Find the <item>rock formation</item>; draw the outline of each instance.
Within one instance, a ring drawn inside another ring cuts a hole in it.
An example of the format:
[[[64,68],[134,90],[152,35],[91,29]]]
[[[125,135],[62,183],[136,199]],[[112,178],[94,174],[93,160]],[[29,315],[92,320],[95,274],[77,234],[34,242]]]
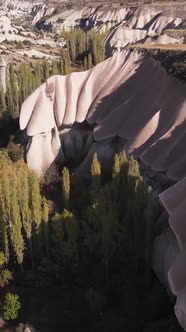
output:
[[[18,17],[29,14],[32,19],[32,24],[37,26],[39,29],[52,30],[60,34],[63,29],[67,30],[80,26],[87,30],[93,28],[101,33],[107,31],[108,35],[105,42],[108,54],[112,54],[116,50],[121,50],[131,44],[142,43],[155,44],[153,43],[164,44],[170,44],[185,43],[185,38],[176,34],[174,38],[168,35],[166,30],[176,29],[184,25],[184,21],[186,18],[186,5],[181,3],[172,3],[148,5],[142,5],[136,1],[132,6],[130,1],[123,4],[102,2],[90,4],[88,0],[85,6],[82,1],[77,2],[73,0],[69,5],[66,1],[28,0],[7,0],[7,5],[8,11],[5,11],[4,1],[0,1],[1,17],[0,42],[6,39],[9,41],[15,40],[20,41],[24,41],[24,36],[19,36],[17,29],[10,22],[10,17]]]
[[[123,21],[116,27],[110,33],[107,38],[106,43],[107,47],[112,49],[121,49],[125,47],[129,44],[134,44],[138,42],[147,43],[149,44],[154,43],[160,44],[179,43],[183,43],[185,38],[172,38],[166,35],[166,29],[176,29],[183,21],[186,17],[186,8],[183,4],[182,12],[176,10],[176,7],[172,4],[173,10],[172,14],[170,11],[166,11],[167,7],[161,6],[148,6],[143,6],[137,9],[136,10],[127,21]]]
[[[186,229],[185,225],[186,215],[185,207],[186,193],[186,178],[184,178],[167,190],[160,194],[160,200],[167,211],[169,215],[169,228],[166,228],[164,232],[156,238],[154,246],[155,246],[154,255],[154,268],[160,280],[164,282],[165,285],[169,286],[171,291],[177,298],[175,306],[175,314],[182,327],[186,330],[186,267],[185,263],[186,257],[185,245],[186,241]]]
[[[132,8],[128,6],[96,6],[73,5],[68,8],[64,5],[54,7],[52,1],[48,7],[47,2],[24,1],[24,5],[33,17],[33,24],[46,29],[54,27],[58,33],[64,28],[68,29],[72,27],[81,26],[88,29],[93,27],[100,31],[110,30],[106,42],[107,48],[112,56],[102,63],[87,71],[79,73],[73,73],[67,76],[55,76],[51,77],[26,99],[22,106],[20,117],[20,128],[25,131],[28,138],[27,153],[28,166],[36,171],[39,176],[45,175],[49,176],[54,172],[57,164],[61,164],[65,161],[78,161],[76,173],[84,175],[90,173],[90,166],[94,152],[97,152],[103,171],[107,171],[110,167],[115,153],[125,149],[128,155],[134,154],[150,169],[165,175],[176,184],[160,195],[160,201],[169,214],[169,223],[164,227],[154,241],[153,260],[153,267],[160,280],[176,297],[175,313],[182,327],[186,330],[186,305],[185,232],[186,160],[185,153],[186,131],[186,89],[184,84],[176,78],[169,75],[168,70],[174,74],[175,68],[170,68],[167,55],[162,64],[157,60],[163,56],[157,52],[155,58],[147,53],[139,51],[130,51],[126,46],[137,43],[157,44],[182,43],[186,42],[184,36],[168,34],[167,30],[176,29],[184,25],[186,6],[182,4],[163,4],[143,6]],[[19,8],[21,1],[16,0],[13,5]],[[182,76],[181,70],[176,77]]]
[[[44,173],[54,161],[57,155],[63,159],[67,150],[72,150],[72,155],[82,151],[85,141],[85,130],[75,131],[74,124],[80,124],[86,121],[89,127],[87,135],[91,133],[94,145],[90,146],[88,154],[80,167],[88,171],[89,155],[91,159],[93,146],[99,147],[103,144],[110,146],[115,144],[115,151],[124,148],[128,154],[133,153],[140,158],[155,171],[166,172],[169,178],[176,181],[186,175],[186,160],[182,152],[184,148],[184,133],[186,113],[186,99],[185,86],[175,78],[170,77],[160,63],[140,52],[123,51],[115,54],[104,62],[85,72],[79,73],[73,73],[67,76],[53,76],[33,93],[23,104],[20,119],[21,130],[26,129],[27,134],[30,138],[27,156],[28,164],[40,174]],[[37,153],[36,148],[40,151],[38,159],[33,160],[33,155]],[[49,151],[47,155],[43,152],[46,148]]]
[[[169,213],[169,226],[155,239],[154,246],[153,268],[163,284],[170,289],[177,298],[175,313],[181,325],[186,331],[186,296],[185,287],[186,283],[185,256],[185,245],[184,224],[186,215],[185,208],[186,182],[186,159],[185,155],[186,129],[186,92],[185,85],[175,78],[171,77],[158,61],[141,52],[124,50],[116,53],[111,57],[86,72],[78,73],[73,73],[67,76],[54,76],[50,78],[30,96],[23,103],[20,116],[20,128],[25,130],[29,140],[27,148],[27,164],[40,175],[46,173],[55,163],[83,156],[82,161],[76,171],[80,174],[88,174],[94,151],[98,152],[98,157],[104,170],[108,168],[108,162],[111,165],[115,153],[125,149],[128,154],[134,154],[153,170],[167,174],[168,178],[178,183],[160,195],[160,200]]]

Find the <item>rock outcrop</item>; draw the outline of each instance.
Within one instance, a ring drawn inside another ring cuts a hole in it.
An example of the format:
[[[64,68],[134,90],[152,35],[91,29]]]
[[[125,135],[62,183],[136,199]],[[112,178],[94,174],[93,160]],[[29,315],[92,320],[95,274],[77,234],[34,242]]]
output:
[[[27,134],[30,138],[27,156],[29,166],[35,169],[39,174],[43,174],[55,160],[57,155],[65,159],[64,152],[60,147],[64,144],[64,150],[68,151],[68,143],[72,152],[81,151],[85,139],[77,136],[72,130],[73,125],[87,122],[95,145],[99,146],[103,144],[111,145],[115,144],[115,151],[124,148],[128,154],[132,153],[140,158],[155,171],[165,172],[170,179],[177,181],[186,175],[186,159],[184,155],[185,130],[186,126],[186,99],[185,86],[175,78],[170,77],[158,61],[140,52],[121,51],[90,70],[80,73],[73,73],[67,76],[52,76],[23,103],[20,119],[20,126],[22,130],[26,129]],[[92,155],[91,151],[94,147],[90,147],[88,156],[84,160],[80,168],[88,172],[89,159]],[[36,153],[40,158],[32,158]],[[104,158],[102,151],[100,158]],[[47,149],[48,153],[43,152]]]
[[[67,161],[78,161],[77,173],[83,175],[89,174],[93,155],[96,150],[102,169],[106,172],[112,164],[114,154],[125,149],[128,155],[133,154],[139,158],[149,169],[165,176],[176,184],[159,195],[162,204],[169,214],[169,222],[161,228],[160,235],[156,236],[154,243],[153,258],[153,268],[160,280],[176,297],[175,313],[182,327],[186,330],[186,291],[185,246],[186,236],[185,232],[186,160],[185,154],[186,132],[186,89],[184,84],[174,76],[184,79],[184,68],[175,73],[180,66],[177,60],[177,53],[167,55],[155,50],[155,55],[149,52],[135,51],[124,49],[128,45],[140,42],[150,44],[185,43],[184,37],[171,36],[166,33],[167,29],[173,29],[183,26],[186,8],[178,6],[144,6],[133,11],[128,7],[121,6],[113,7],[92,7],[68,8],[64,7],[56,11],[53,6],[47,7],[44,3],[31,6],[34,23],[38,22],[47,28],[53,26],[58,31],[81,25],[88,29],[93,27],[99,30],[111,29],[106,41],[107,47],[115,51],[114,55],[90,70],[84,72],[73,73],[67,76],[55,76],[51,77],[23,102],[20,117],[20,128],[25,131],[28,138],[27,153],[28,166],[33,169],[41,176],[55,173],[57,165]],[[175,60],[172,67],[169,66],[169,57]]]
[[[111,31],[107,38],[106,42],[107,48],[112,50],[120,49],[120,50],[130,44],[140,43],[146,43],[169,44],[184,43],[184,38],[172,38],[166,35],[166,29],[175,29],[182,24],[183,21],[186,17],[186,7],[183,6],[182,14],[176,11],[177,16],[171,16],[171,12],[167,12],[164,7],[158,6],[152,6],[143,6],[137,9],[130,18],[126,21],[120,22],[120,24]]]
[[[27,148],[27,164],[40,175],[52,170],[56,162],[73,159],[83,155],[83,160],[75,172],[85,175],[89,173],[93,154],[96,150],[103,169],[111,166],[114,154],[125,148],[128,154],[133,153],[153,170],[166,173],[170,179],[181,182],[160,195],[160,199],[170,215],[169,226],[155,240],[153,266],[155,271],[162,283],[172,291],[177,297],[175,313],[182,326],[186,329],[186,314],[185,309],[186,297],[185,292],[186,276],[184,260],[185,256],[184,246],[185,242],[184,227],[185,218],[186,170],[185,145],[186,139],[186,94],[185,85],[175,78],[169,76],[160,63],[149,56],[139,52],[122,51],[88,71],[80,73],[73,73],[67,76],[54,76],[50,78],[30,96],[26,100],[23,104],[20,117],[20,126],[22,130],[26,130],[29,140]]]
[[[50,1],[19,0],[15,1],[11,0],[6,1],[7,6],[0,0],[0,10],[2,7],[1,24],[3,33],[0,39],[2,42],[4,39],[22,41],[25,39],[18,35],[16,28],[11,26],[10,21],[10,17],[14,17],[29,14],[32,19],[32,24],[37,26],[39,29],[52,30],[59,34],[64,30],[69,30],[76,27],[81,27],[87,30],[93,28],[102,33],[108,32],[108,35],[105,42],[108,54],[112,54],[116,50],[121,50],[128,45],[139,43],[158,44],[170,44],[184,43],[186,38],[175,35],[174,38],[166,34],[166,30],[175,29],[182,27],[186,18],[186,5],[182,4],[170,4],[144,5],[136,4],[132,6],[128,2],[124,5],[119,4],[95,3],[92,4],[88,3],[85,5],[80,1],[79,3],[75,2],[68,4],[64,1]],[[8,33],[11,29],[11,34]]]
[[[186,254],[185,246],[186,240],[186,229],[185,225],[186,215],[185,207],[186,199],[186,178],[183,179],[164,192],[160,194],[160,201],[167,211],[169,215],[169,227],[160,235],[155,240],[154,260],[153,265],[158,276],[177,298],[175,306],[175,314],[182,327],[186,330],[186,264],[185,266]]]

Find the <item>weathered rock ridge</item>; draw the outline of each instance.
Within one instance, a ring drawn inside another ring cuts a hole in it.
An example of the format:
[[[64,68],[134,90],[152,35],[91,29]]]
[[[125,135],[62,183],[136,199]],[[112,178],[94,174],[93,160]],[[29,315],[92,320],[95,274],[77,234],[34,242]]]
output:
[[[70,140],[73,124],[87,122],[93,129],[93,135],[94,145],[109,145],[117,138],[118,149],[123,148],[129,153],[137,155],[154,170],[166,172],[169,178],[176,181],[186,175],[186,160],[181,152],[184,147],[184,132],[186,127],[185,118],[186,97],[185,86],[175,78],[170,77],[158,61],[140,52],[121,51],[90,70],[80,73],[73,73],[67,76],[52,76],[23,103],[20,119],[20,125],[22,130],[26,128],[27,135],[31,137],[27,156],[29,164],[40,174],[46,171],[55,159],[56,154],[61,154],[61,158],[64,158],[60,142],[60,137],[67,136],[67,131],[69,137],[66,150],[74,150],[72,154],[81,151],[83,143],[80,138],[74,143]],[[50,145],[51,161],[46,161],[42,152],[34,167],[32,158],[30,154],[33,149],[34,141],[39,149],[37,141],[41,139],[41,149],[44,142],[53,136],[53,143],[56,142],[56,148],[54,156]],[[80,168],[88,169],[88,164],[92,154],[93,145],[89,153]],[[181,157],[175,159],[175,154]]]
[[[186,38],[178,34],[172,37],[166,30],[177,29],[185,24],[186,16],[186,4],[182,3],[166,3],[150,5],[141,5],[136,3],[135,5],[114,3],[92,3],[83,4],[83,2],[73,2],[69,5],[64,1],[48,1],[20,0],[14,1],[12,0],[6,1],[6,5],[0,0],[0,9],[4,10],[7,7],[8,16],[16,16],[16,9],[18,17],[21,12],[25,15],[29,14],[33,24],[45,30],[52,30],[59,34],[63,29],[68,30],[75,27],[81,27],[86,30],[93,28],[100,32],[107,32],[108,35],[105,41],[108,54],[112,54],[116,50],[120,50],[131,44],[139,43],[152,44],[180,44],[186,42]]]
[[[132,7],[129,5],[118,5],[113,6],[109,5],[96,6],[96,4],[91,6],[84,6],[80,4],[79,6],[73,5],[68,7],[64,5],[54,10],[53,6],[47,7],[44,5],[38,10],[37,6],[37,13],[33,12],[33,23],[39,27],[47,30],[52,28],[59,34],[63,29],[67,30],[79,26],[85,29],[95,28],[98,31],[103,32],[107,31],[108,35],[106,39],[106,47],[111,51],[119,49],[120,50],[130,44],[134,44],[138,42],[154,44],[171,44],[184,43],[185,39],[182,35],[174,37],[167,34],[166,29],[176,29],[181,26],[186,18],[186,5],[184,4],[170,4],[147,5]]]
[[[170,76],[157,60],[141,52],[124,50],[115,54],[104,62],[85,72],[79,73],[73,73],[67,76],[54,76],[50,78],[30,96],[23,103],[20,116],[20,128],[25,131],[29,139],[27,150],[27,161],[29,166],[41,175],[54,169],[55,162],[61,162],[83,155],[83,160],[75,172],[85,175],[89,173],[93,154],[95,150],[104,170],[111,164],[115,153],[125,149],[128,154],[132,153],[140,159],[151,169],[166,174],[168,178],[178,183],[160,195],[160,199],[170,215],[169,226],[155,239],[154,248],[153,266],[156,273],[164,285],[169,288],[177,298],[175,313],[181,325],[186,331],[186,301],[185,238],[185,229],[186,159],[185,154],[186,132],[186,89],[184,84],[176,78]]]

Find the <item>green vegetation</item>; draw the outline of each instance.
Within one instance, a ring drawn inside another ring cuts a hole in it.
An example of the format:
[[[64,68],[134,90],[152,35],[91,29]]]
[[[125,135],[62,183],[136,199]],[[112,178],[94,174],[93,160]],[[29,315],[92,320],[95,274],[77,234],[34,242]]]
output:
[[[37,263],[37,256],[41,254],[43,249],[42,242],[41,240],[46,238],[46,232],[45,228],[40,231],[42,223],[42,221],[45,225],[48,217],[47,214],[46,201],[42,199],[39,181],[35,173],[27,169],[26,164],[21,160],[13,164],[9,158],[5,161],[2,157],[0,164],[0,209],[1,213],[0,218],[1,240],[1,247],[5,255],[7,262],[15,257],[18,264],[23,269],[24,252],[27,247],[32,266]]]
[[[104,35],[97,34],[92,30],[86,33],[79,29],[68,32],[62,32],[67,41],[67,49],[63,49],[61,60],[46,61],[30,64],[21,64],[19,70],[10,64],[7,73],[7,90],[5,94],[0,85],[0,122],[2,130],[8,128],[6,149],[0,150],[0,286],[2,290],[2,298],[1,315],[6,320],[12,320],[16,319],[21,308],[21,304],[18,295],[14,294],[17,285],[24,289],[24,284],[39,296],[41,288],[47,291],[53,289],[65,290],[64,293],[75,287],[81,292],[84,315],[92,319],[92,327],[89,321],[85,330],[81,321],[81,331],[91,332],[97,329],[96,323],[103,313],[117,313],[122,322],[122,329],[108,327],[108,331],[122,330],[143,332],[171,330],[175,332],[181,331],[172,314],[172,307],[168,303],[166,296],[153,274],[146,265],[145,258],[146,221],[145,214],[151,195],[151,189],[145,190],[143,178],[140,172],[139,163],[132,155],[129,159],[124,151],[114,156],[111,176],[106,178],[102,171],[97,153],[93,154],[89,179],[75,176],[72,170],[65,165],[60,171],[61,181],[53,188],[40,182],[36,174],[28,168],[23,159],[23,149],[12,135],[11,118],[14,122],[18,118],[21,105],[25,98],[52,75],[70,73],[76,65],[76,70],[88,69],[105,58],[103,43]],[[46,84],[46,92],[49,96],[54,86]],[[146,282],[147,271],[150,276],[150,283]],[[98,331],[104,330],[103,325]],[[20,330],[25,327],[22,323]],[[4,123],[9,124],[5,128]]]
[[[3,288],[9,284],[9,283],[13,278],[11,271],[6,268],[7,262],[6,258],[3,252],[1,250],[0,255],[0,287]]]
[[[81,71],[89,69],[101,61],[105,60],[104,40],[105,36],[98,33],[92,30],[87,33],[80,29],[75,29],[70,32],[63,32],[62,34],[67,42],[67,46],[61,50],[61,58],[54,60],[46,60],[46,59],[37,62],[23,63],[18,67],[16,67],[12,64],[8,65],[6,76],[6,92],[5,94],[3,88],[0,82],[0,126],[1,130],[0,139],[8,143],[8,136],[13,134],[10,128],[12,119],[14,122],[18,119],[22,103],[29,95],[52,75],[66,75],[74,71]],[[14,153],[12,149],[12,160],[16,160],[18,158],[18,151]],[[20,46],[18,43],[16,47]]]
[[[93,66],[105,60],[105,55],[104,38],[106,37],[106,33],[102,34],[98,33],[93,29],[85,33],[82,29],[78,28],[73,30],[69,32],[66,31],[62,32],[62,36],[67,40],[67,50],[68,50],[71,61],[78,61],[82,62],[84,70],[90,69]]]
[[[7,151],[1,151],[0,156],[0,262],[1,269],[0,274],[1,287],[7,288],[10,281],[14,284],[21,282],[27,275],[31,275],[29,283],[33,289],[58,287],[62,289],[74,285],[80,289],[86,304],[86,314],[91,315],[117,310],[126,323],[132,326],[132,330],[144,332],[151,330],[163,331],[163,327],[173,324],[176,332],[180,331],[172,317],[169,320],[169,309],[165,309],[167,305],[166,298],[157,282],[152,275],[152,285],[146,285],[146,265],[144,259],[146,231],[144,213],[148,203],[151,190],[145,192],[143,179],[140,173],[138,161],[132,157],[128,158],[124,152],[115,155],[113,162],[113,170],[110,178],[105,179],[101,170],[101,166],[97,154],[93,155],[89,179],[75,177],[65,165],[62,171],[61,185],[56,187],[57,195],[61,197],[59,209],[53,208],[49,210],[49,203],[45,196],[46,190],[45,186],[41,185],[35,173],[29,170],[23,160],[11,161]],[[2,308],[2,316],[7,320],[16,318],[20,307],[19,297],[9,292],[5,296]],[[15,275],[13,280],[9,267],[13,268]]]
[[[68,207],[69,203],[70,193],[70,175],[68,170],[67,167],[64,167],[62,173],[62,188],[63,202],[64,206]]]
[[[9,293],[7,293],[4,300],[2,308],[2,315],[4,319],[8,321],[9,320],[13,320],[17,318],[18,316],[19,311],[21,307],[21,304],[19,300],[19,296],[15,294]]]

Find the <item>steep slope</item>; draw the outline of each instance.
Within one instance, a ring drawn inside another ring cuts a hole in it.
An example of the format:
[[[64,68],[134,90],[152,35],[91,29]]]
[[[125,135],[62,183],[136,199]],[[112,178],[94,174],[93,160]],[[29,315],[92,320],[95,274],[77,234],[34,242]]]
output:
[[[166,228],[161,235],[156,238],[154,246],[155,247],[154,254],[154,268],[160,280],[162,280],[165,284],[169,285],[171,291],[177,298],[175,306],[175,314],[182,327],[186,330],[186,269],[185,265],[186,255],[185,247],[186,239],[186,229],[185,225],[186,215],[185,207],[186,187],[186,178],[183,178],[182,180],[164,192],[160,194],[160,201],[167,211],[169,215],[169,228]]]
[[[123,21],[116,27],[110,33],[107,38],[106,43],[108,49],[111,48],[111,50],[120,49],[124,48],[129,44],[134,44],[137,42],[146,43],[169,44],[173,44],[184,43],[184,38],[175,37],[177,38],[170,37],[166,33],[166,29],[177,29],[182,23],[186,18],[186,5],[182,4],[171,4],[171,8],[169,4],[163,5],[148,5],[137,8],[136,10],[127,21]]]

